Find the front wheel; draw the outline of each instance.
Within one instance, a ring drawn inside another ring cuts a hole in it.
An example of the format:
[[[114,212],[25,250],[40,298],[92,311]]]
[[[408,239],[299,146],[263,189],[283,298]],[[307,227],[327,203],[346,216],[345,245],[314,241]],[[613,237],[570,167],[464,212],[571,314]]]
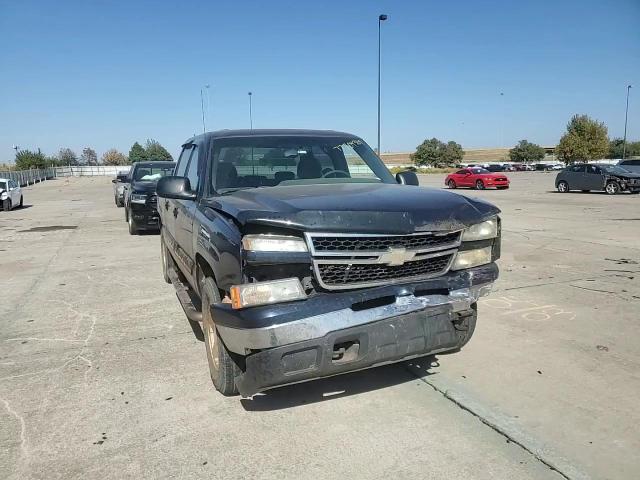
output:
[[[126,218],[127,217],[128,228],[130,235],[135,235],[139,232],[138,231],[135,221],[134,221],[131,213],[127,212]]]
[[[561,181],[557,184],[557,188],[558,192],[562,193],[566,193],[569,191],[569,187],[567,182],[565,181]]]
[[[3,203],[3,210],[6,211],[10,211],[12,207],[11,201],[10,199],[6,199]]]
[[[19,206],[21,209],[24,205],[24,199],[23,195],[21,195],[20,204],[19,202]]]
[[[163,277],[166,283],[171,284],[171,280],[168,275],[169,269],[173,268],[173,260],[170,255],[167,248],[165,243],[164,238],[161,233],[161,253],[162,269]]]
[[[608,182],[605,188],[606,193],[610,195],[614,195],[618,193],[620,189],[620,188],[617,182]]]
[[[456,185],[455,181],[452,179],[448,181],[447,184],[450,189],[456,189],[457,186]]]
[[[475,185],[477,190],[484,190],[485,188],[485,187],[484,183],[480,180],[478,180]]]
[[[211,379],[215,387],[222,395],[229,396],[236,395],[238,392],[235,382],[235,378],[241,374],[240,369],[223,343],[216,330],[215,324],[212,317],[210,305],[221,301],[219,290],[211,277],[205,277],[200,286],[200,290],[202,302],[202,328],[205,339],[206,353],[209,366]]]

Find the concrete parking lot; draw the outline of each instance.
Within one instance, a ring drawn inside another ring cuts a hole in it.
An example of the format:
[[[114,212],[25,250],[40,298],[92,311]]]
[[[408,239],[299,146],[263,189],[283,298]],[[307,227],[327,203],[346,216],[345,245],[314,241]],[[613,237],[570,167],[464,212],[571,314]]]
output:
[[[25,208],[0,214],[0,479],[236,478],[404,478],[533,479],[592,478],[627,479],[640,477],[640,415],[636,406],[640,392],[640,349],[636,335],[640,321],[640,196],[553,192],[553,173],[519,172],[513,174],[510,191],[462,191],[495,203],[503,210],[503,249],[500,278],[492,294],[481,301],[477,333],[464,351],[279,389],[248,399],[222,397],[212,389],[203,344],[193,333],[170,287],[161,278],[158,235],[129,236],[122,209],[115,208],[110,180],[104,177],[59,179],[25,188]],[[422,176],[423,185],[442,187],[444,175]]]

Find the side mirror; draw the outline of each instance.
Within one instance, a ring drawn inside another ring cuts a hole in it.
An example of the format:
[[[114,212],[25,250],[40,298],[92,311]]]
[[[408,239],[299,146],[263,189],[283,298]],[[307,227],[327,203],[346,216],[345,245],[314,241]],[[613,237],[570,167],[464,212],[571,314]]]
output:
[[[415,172],[409,171],[404,171],[396,174],[396,180],[399,184],[403,185],[407,185],[418,186],[419,182],[418,178]]]
[[[182,200],[196,200],[196,195],[194,191],[192,193],[189,179],[185,177],[173,176],[165,176],[159,180],[156,188],[156,192],[159,197]]]

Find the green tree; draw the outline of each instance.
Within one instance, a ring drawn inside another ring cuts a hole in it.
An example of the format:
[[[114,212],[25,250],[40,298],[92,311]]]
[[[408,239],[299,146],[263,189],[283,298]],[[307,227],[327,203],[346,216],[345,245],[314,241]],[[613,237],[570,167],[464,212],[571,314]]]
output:
[[[101,160],[102,164],[107,165],[125,165],[129,164],[128,158],[122,153],[115,149],[108,149],[103,155]]]
[[[561,138],[556,150],[556,154],[559,159],[568,163],[604,158],[609,152],[610,147],[607,128],[604,123],[592,119],[586,115],[574,115],[567,125],[567,131]]]
[[[453,166],[461,161],[464,155],[464,152],[461,145],[453,141],[445,143],[436,138],[432,138],[426,140],[416,148],[416,152],[410,156],[416,165],[423,166],[428,165],[438,167]]]
[[[146,150],[136,141],[132,146],[129,153],[129,159],[130,163],[134,163],[143,161],[147,160]]]
[[[47,157],[42,153],[39,148],[37,152],[33,152],[25,149],[16,152],[15,162],[16,170],[26,170],[34,168],[39,169],[45,168],[50,166]]]
[[[78,165],[78,159],[76,154],[69,148],[60,148],[57,158],[57,165],[72,165],[70,166]]]
[[[625,158],[627,158],[640,155],[640,142],[631,142],[627,141],[625,150],[623,147],[624,140],[620,138],[615,138],[609,142],[609,150],[606,158],[615,159],[622,159],[623,153],[623,148],[625,154]]]
[[[96,151],[89,147],[85,147],[82,152],[80,159],[80,163],[86,165],[91,165],[89,166],[97,165],[98,161]]]
[[[145,147],[146,156],[149,161],[171,161],[174,159],[171,155],[160,143],[153,139],[147,139]]]
[[[545,149],[538,145],[525,140],[520,140],[516,146],[509,151],[509,157],[511,161],[521,163],[539,161],[543,159],[545,155]]]

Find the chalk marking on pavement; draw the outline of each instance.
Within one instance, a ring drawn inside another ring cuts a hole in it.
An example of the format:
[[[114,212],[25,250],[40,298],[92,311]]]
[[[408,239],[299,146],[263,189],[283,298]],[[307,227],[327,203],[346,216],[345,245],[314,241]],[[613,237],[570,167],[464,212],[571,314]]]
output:
[[[12,409],[9,403],[6,399],[0,397],[0,399],[4,404],[7,411],[19,421],[20,427],[21,451],[26,454],[27,453],[27,449],[26,424],[23,416],[19,415],[16,411]]]

